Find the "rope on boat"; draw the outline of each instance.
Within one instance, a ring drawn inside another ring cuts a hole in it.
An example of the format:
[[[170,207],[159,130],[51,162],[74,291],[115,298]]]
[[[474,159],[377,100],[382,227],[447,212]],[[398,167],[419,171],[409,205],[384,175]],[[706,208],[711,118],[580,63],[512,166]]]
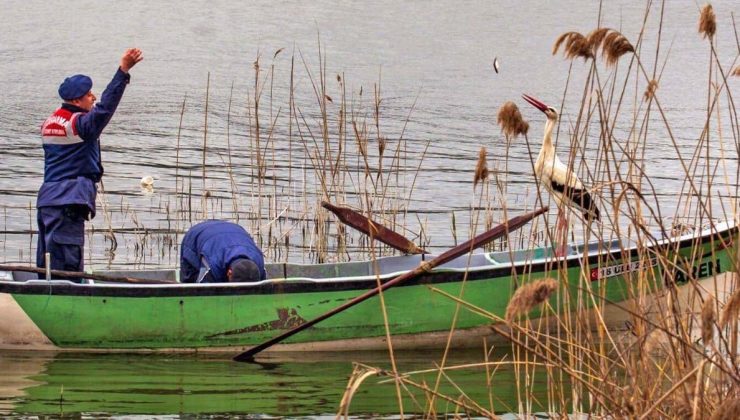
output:
[[[434,267],[434,265],[429,262],[431,261],[422,261],[419,266],[425,273],[430,273]]]

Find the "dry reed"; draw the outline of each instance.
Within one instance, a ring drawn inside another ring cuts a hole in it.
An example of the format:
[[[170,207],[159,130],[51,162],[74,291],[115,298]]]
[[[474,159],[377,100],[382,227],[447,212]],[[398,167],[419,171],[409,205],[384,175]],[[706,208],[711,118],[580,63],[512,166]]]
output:
[[[611,66],[615,65],[620,57],[629,52],[634,52],[634,48],[627,38],[617,31],[612,31],[605,36],[602,43],[602,56],[605,57],[607,66]]]
[[[703,177],[703,167],[718,169],[709,148],[721,148],[728,135],[738,148],[737,121],[731,117],[729,134],[718,133],[719,142],[709,143],[708,127],[720,125],[718,104],[722,92],[714,81],[710,81],[707,114],[699,144],[692,158],[685,158],[670,128],[668,118],[656,94],[660,77],[656,52],[656,71],[648,72],[633,44],[619,32],[602,27],[585,36],[571,31],[560,36],[554,44],[553,55],[562,50],[566,58],[594,58],[600,53],[611,73],[605,78],[593,64],[586,79],[580,109],[571,110],[572,119],[565,142],[570,144],[572,150],[568,165],[575,168],[580,164],[585,177],[601,187],[593,192],[604,200],[611,229],[582,227],[583,240],[598,239],[599,249],[588,257],[589,268],[619,265],[612,257],[598,256],[614,237],[624,253],[627,247],[620,239],[636,236],[633,261],[645,267],[623,277],[624,298],[631,297],[630,306],[621,306],[630,318],[635,340],[621,338],[609,329],[605,306],[611,302],[615,278],[591,279],[585,266],[579,278],[555,295],[559,282],[547,277],[572,273],[569,261],[567,269],[554,260],[541,281],[524,269],[512,283],[520,285],[504,309],[488,310],[433,288],[437,292],[492,322],[508,322],[509,333],[494,324],[489,327],[511,343],[519,414],[526,417],[532,414],[534,377],[549,384],[547,410],[551,413],[577,413],[585,410],[597,417],[662,418],[706,418],[708,412],[734,419],[738,416],[735,401],[740,380],[737,373],[737,317],[740,310],[740,292],[735,292],[725,304],[698,292],[702,289],[719,296],[709,283],[720,284],[720,278],[699,284],[695,267],[714,259],[718,249],[714,243],[698,244],[686,254],[673,245],[654,246],[673,236],[661,212],[657,191],[646,171],[646,156],[655,140],[655,117],[666,127],[668,139],[685,174],[678,204],[685,200],[685,210],[677,209],[671,223],[685,234],[697,232],[701,227],[714,225],[711,207],[717,195],[711,192],[716,179],[708,168]],[[528,319],[521,323],[510,322],[518,316],[530,311],[553,295],[559,297],[548,306],[558,318]],[[619,58],[633,52],[625,82],[618,81],[614,67]],[[515,107],[498,113],[498,121],[507,140],[519,132],[506,124]],[[625,111],[628,85],[647,85],[643,94],[634,93],[635,111]],[[737,267],[740,262],[728,251],[720,262],[724,267]],[[625,113],[634,112],[626,128],[615,129]],[[535,359],[557,366],[555,370],[536,368]],[[719,59],[713,54],[711,74],[719,74]],[[726,218],[737,220],[736,206],[732,203]],[[735,278],[729,277],[731,290],[739,290]],[[733,116],[734,106],[728,92],[729,113]],[[506,213],[506,195],[502,194],[502,213]],[[599,143],[586,145],[587,140],[597,138]],[[629,133],[626,139],[618,138],[622,131]],[[594,155],[587,153],[588,147],[597,149]],[[718,123],[709,120],[716,111]],[[489,206],[479,206],[488,216]],[[568,384],[567,392],[557,385]],[[696,346],[699,338],[705,346]],[[436,413],[431,407],[424,413]]]
[[[701,333],[702,341],[705,346],[709,346],[711,344],[713,337],[714,325],[716,320],[715,305],[715,299],[708,296],[703,305],[700,318],[701,318]]]
[[[711,4],[706,4],[701,11],[699,22],[698,31],[704,38],[713,38],[716,32],[716,17]]]
[[[653,99],[658,88],[658,84],[657,80],[653,79],[649,81],[645,91],[644,96],[645,100],[649,100]]]
[[[566,32],[560,35],[555,42],[551,54],[556,55],[562,45],[565,58],[572,59],[580,57],[586,60],[590,58],[595,58],[600,48],[606,63],[608,67],[615,65],[620,57],[629,52],[634,52],[634,48],[627,38],[618,31],[608,28],[599,28],[591,31],[587,37],[575,31]]]
[[[475,189],[479,181],[480,182],[485,182],[488,177],[489,173],[486,158],[486,151],[485,147],[481,147],[479,153],[479,157],[476,165],[473,183]]]
[[[557,280],[550,278],[535,281],[524,285],[518,288],[512,296],[506,309],[505,319],[510,322],[516,316],[527,313],[533,309],[538,305],[546,301],[557,288],[558,284]]]
[[[737,320],[740,315],[740,287],[733,292],[733,293],[727,301],[723,310],[720,317],[720,323],[719,321],[720,328],[724,328],[730,321]]]
[[[564,45],[563,50],[565,57],[571,59],[580,57],[585,60],[594,57],[594,53],[588,40],[584,35],[574,31],[570,31],[559,36],[552,48],[552,55],[556,55],[561,45]]]
[[[712,414],[710,420],[735,420],[740,418],[740,398],[734,398],[724,401]]]
[[[592,281],[581,274],[577,293],[562,293],[553,308],[559,315],[553,326],[544,321],[510,324],[514,334],[508,337],[518,369],[515,373],[521,392],[517,411],[525,413],[532,408],[534,379],[549,383],[547,411],[571,414],[586,409],[604,417],[677,417],[695,412],[714,413],[712,418],[738,418],[739,405],[736,348],[732,344],[740,308],[740,287],[724,305],[708,298],[698,316],[689,312],[674,289],[664,289],[649,306],[643,302],[654,293],[685,259],[691,264],[699,257],[679,255],[669,247],[656,248],[648,246],[664,238],[649,236],[646,226],[662,228],[663,219],[644,217],[637,201],[609,199],[622,192],[610,190],[625,183],[623,176],[634,176],[647,202],[650,198],[645,152],[653,145],[656,119],[667,127],[669,140],[674,138],[656,95],[660,76],[645,70],[638,54],[634,54],[637,65],[621,87],[616,77],[600,78],[595,68],[584,81],[580,109],[571,110],[572,122],[561,142],[572,149],[568,165],[581,171],[591,182],[604,186],[597,193],[606,205],[612,205],[614,231],[581,229],[579,240],[599,239],[611,246],[609,241],[637,237],[637,261],[650,268],[626,277],[621,291],[635,300],[635,309],[629,315],[642,346],[631,346],[613,337],[603,318],[612,279]],[[345,92],[328,91],[323,70],[308,77],[316,92],[315,109],[303,109],[293,101],[292,67],[287,123],[288,137],[271,136],[279,121],[277,115],[265,126],[261,97],[266,82],[272,84],[271,73],[263,73],[258,59],[254,62],[255,80],[247,112],[249,145],[234,150],[252,158],[246,172],[235,166],[234,178],[250,179],[250,190],[235,194],[250,210],[224,216],[242,218],[255,231],[260,231],[266,218],[271,221],[260,237],[269,260],[286,262],[294,251],[313,261],[354,258],[370,249],[367,239],[342,229],[315,205],[317,196],[327,196],[342,204],[355,198],[360,209],[403,229],[412,191],[403,183],[403,169],[415,157],[401,158],[405,145],[402,134],[395,138],[381,128],[382,100],[377,85],[369,114],[363,106],[362,86],[357,101],[347,99]],[[175,236],[209,209],[208,215],[217,213],[223,191],[215,184],[206,189],[205,177],[217,184],[219,172],[206,162],[206,122],[203,130],[202,191],[198,191],[198,164],[180,167],[179,153],[176,160],[175,205],[165,209],[167,222],[176,221]],[[599,28],[585,36],[571,31],[559,36],[552,49],[555,55],[562,47],[566,58],[596,58],[599,48],[609,67],[635,47],[623,36],[610,28]],[[520,286],[502,314],[509,321],[543,303],[559,288],[556,279],[529,281],[534,274],[524,268],[514,279]],[[686,209],[673,217],[685,234],[714,221],[703,208],[716,196],[710,188],[716,178],[706,178],[704,188],[678,192],[686,201]],[[132,247],[139,263],[164,242],[175,248],[178,241],[160,235],[121,204],[122,212],[131,218],[134,230],[116,229],[119,234],[133,234],[136,242]],[[625,130],[630,137],[621,139],[615,127],[624,116],[625,88],[629,80],[637,87],[647,82],[644,98]],[[498,122],[507,138],[527,134],[529,126],[513,102],[506,102],[498,111]],[[717,168],[714,154],[703,160],[699,150],[686,163],[686,184],[700,177],[695,168]],[[702,10],[700,32],[707,38],[715,37],[716,19],[710,5]],[[477,208],[511,210],[512,197],[502,193]],[[485,148],[481,148],[473,184],[486,180],[488,169]],[[350,382],[349,399],[341,404],[341,412],[348,416],[349,400],[364,379],[381,371],[361,371],[362,378]],[[710,342],[719,350],[707,356],[693,345],[695,325],[707,346]],[[588,256],[591,269],[614,265],[613,259]],[[675,156],[670,156],[670,147],[660,153],[678,163],[684,163],[683,150],[673,142]],[[466,399],[446,398],[448,404],[462,403],[485,416],[494,410],[481,410]],[[274,156],[281,149],[293,150],[294,145],[303,150],[303,156]],[[285,186],[268,189],[270,181],[283,177],[287,166],[288,174]],[[217,150],[219,140],[215,132],[208,133],[208,150]],[[720,139],[736,141],[737,125]],[[561,267],[556,260],[547,267],[553,277]],[[547,369],[539,368],[532,355],[549,362]],[[201,208],[190,199],[200,196],[208,200]],[[662,190],[649,204],[660,210],[658,196],[667,194]],[[700,142],[706,149],[717,146],[706,137]],[[594,309],[596,320],[584,316],[586,307]],[[714,328],[717,307],[722,308],[718,329]],[[515,203],[523,208],[533,204],[526,199]],[[716,103],[721,90],[710,90]],[[303,172],[295,178],[290,172],[300,167]],[[346,82],[339,74],[336,79],[343,89]],[[659,314],[657,321],[646,316],[647,312]],[[708,108],[706,127],[715,108]],[[740,65],[729,74],[740,77]],[[699,287],[692,277],[686,287]],[[420,172],[423,156],[414,165]],[[404,190],[399,200],[393,190]],[[711,368],[701,374],[703,362]],[[420,387],[427,395],[436,390]],[[457,224],[455,211],[451,213],[453,225]],[[706,386],[704,394],[693,390]],[[503,165],[509,165],[508,150]],[[457,218],[466,212],[457,208]],[[350,251],[343,244],[354,244]]]
[[[526,135],[529,129],[529,125],[523,118],[521,113],[516,104],[510,101],[506,101],[500,108],[497,117],[497,121],[503,132],[508,137],[516,137],[519,135]]]
[[[586,36],[589,49],[590,49],[594,56],[598,50],[604,39],[612,30],[611,28],[604,27],[595,29]]]

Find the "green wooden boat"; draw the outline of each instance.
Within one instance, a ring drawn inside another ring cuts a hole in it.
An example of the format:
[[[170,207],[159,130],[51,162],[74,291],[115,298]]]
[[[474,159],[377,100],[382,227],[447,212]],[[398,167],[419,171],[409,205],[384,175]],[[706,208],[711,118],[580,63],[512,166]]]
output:
[[[308,265],[284,263],[267,265],[268,280],[251,284],[125,284],[103,283],[78,284],[63,280],[37,280],[34,274],[19,272],[0,272],[0,343],[2,347],[104,351],[237,351],[249,348],[316,317],[401,274],[417,267],[428,254],[379,258],[371,261]],[[446,292],[502,317],[516,285],[546,277],[558,278],[563,289],[549,300],[552,307],[560,312],[565,291],[574,296],[589,288],[605,302],[622,302],[630,298],[637,274],[651,280],[651,291],[709,279],[726,272],[737,272],[738,225],[723,222],[708,229],[639,246],[614,240],[571,245],[567,256],[556,259],[548,248],[501,252],[477,252],[457,258],[399,286],[386,290],[383,297],[394,348],[424,348],[445,344],[458,303],[438,291]],[[380,299],[376,296],[313,326],[270,349],[296,351],[367,350],[387,348],[384,318]],[[482,336],[490,335],[490,320],[465,309],[457,317],[455,346],[478,346]],[[176,270],[107,272],[141,278],[175,281]],[[583,299],[586,305],[599,299]],[[536,309],[529,316],[540,316]]]

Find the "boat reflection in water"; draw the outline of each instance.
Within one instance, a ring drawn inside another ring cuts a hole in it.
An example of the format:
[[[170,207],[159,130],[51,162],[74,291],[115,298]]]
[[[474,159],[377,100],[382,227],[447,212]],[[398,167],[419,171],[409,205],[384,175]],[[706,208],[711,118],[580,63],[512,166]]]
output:
[[[138,354],[7,353],[0,353],[0,371],[4,372],[0,391],[0,414],[20,416],[50,415],[55,416],[107,416],[144,415],[177,416],[183,414],[245,416],[335,416],[355,361],[382,368],[391,367],[387,355],[380,353],[309,353],[281,356],[270,363],[252,364],[192,355]],[[372,378],[365,381],[354,396],[348,413],[353,417],[393,416],[399,413],[395,384],[386,378]],[[485,367],[448,371],[450,378],[471,398],[484,407],[490,407]],[[512,365],[499,366],[492,385],[495,412],[516,411],[516,391]],[[431,368],[441,360],[442,353],[397,354],[398,369],[405,372]],[[448,361],[447,366],[483,361],[482,350],[477,352],[455,352]],[[422,408],[416,407],[408,395],[404,400],[404,414],[424,412],[423,404],[426,400],[422,392],[411,390]],[[461,394],[444,378],[440,392],[457,399]],[[440,400],[436,406],[439,414],[456,412],[455,406]],[[546,383],[535,385],[534,395],[542,401],[546,400]],[[434,383],[436,374],[431,373],[412,377],[418,382]],[[504,354],[496,354],[489,360],[501,360]]]

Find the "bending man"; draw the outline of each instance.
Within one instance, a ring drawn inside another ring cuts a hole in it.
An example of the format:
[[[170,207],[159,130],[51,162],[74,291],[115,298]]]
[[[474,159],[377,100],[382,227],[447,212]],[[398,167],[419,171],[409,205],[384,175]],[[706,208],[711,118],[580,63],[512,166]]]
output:
[[[263,254],[247,231],[236,223],[218,220],[209,220],[193,225],[183,238],[181,247],[180,272],[180,283],[246,282],[252,282],[266,279]]]
[[[99,137],[115,112],[130,78],[128,71],[144,58],[139,48],[127,49],[121,58],[119,67],[98,102],[92,91],[92,80],[87,76],[80,74],[68,77],[60,85],[58,91],[63,103],[43,124],[41,128],[45,158],[44,169],[44,181],[39,191],[37,201],[37,219],[39,230],[37,253],[37,267],[45,267],[45,253],[50,253],[50,269],[73,271],[83,271],[84,222],[95,217],[96,184],[103,176]]]

